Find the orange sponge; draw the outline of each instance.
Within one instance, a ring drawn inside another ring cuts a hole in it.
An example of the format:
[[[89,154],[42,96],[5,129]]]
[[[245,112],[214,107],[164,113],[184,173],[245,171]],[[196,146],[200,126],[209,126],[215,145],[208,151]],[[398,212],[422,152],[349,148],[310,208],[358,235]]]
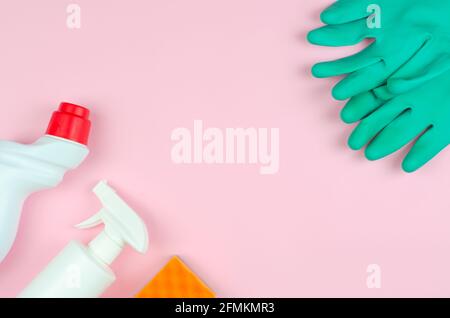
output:
[[[214,298],[215,294],[177,257],[175,256],[164,267],[136,296],[139,298]]]

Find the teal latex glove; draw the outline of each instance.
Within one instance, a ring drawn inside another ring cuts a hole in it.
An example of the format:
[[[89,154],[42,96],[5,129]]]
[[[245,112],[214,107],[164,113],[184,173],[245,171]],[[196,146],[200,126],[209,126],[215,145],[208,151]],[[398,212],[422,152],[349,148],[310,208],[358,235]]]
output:
[[[333,88],[333,96],[340,101],[373,89],[387,83],[389,90],[395,94],[403,93],[426,82],[447,71],[450,67],[450,0],[339,0],[321,13],[321,20],[328,25],[312,31],[308,34],[308,39],[311,43],[324,46],[344,46],[356,44],[367,38],[373,38],[374,42],[357,54],[338,60],[316,64],[313,68],[313,75],[320,78],[344,75],[348,75]],[[381,28],[369,28],[367,22],[369,16],[368,5],[377,4],[381,9]]]
[[[353,123],[362,119],[349,138],[349,146],[355,150],[360,150],[368,143],[365,154],[369,160],[378,160],[393,153],[411,142],[416,141],[403,162],[403,169],[407,172],[416,171],[434,157],[450,143],[450,71],[414,89],[399,95],[394,95],[388,91],[386,86],[378,88],[376,90],[360,94],[349,101],[342,111],[341,116],[346,123]]]

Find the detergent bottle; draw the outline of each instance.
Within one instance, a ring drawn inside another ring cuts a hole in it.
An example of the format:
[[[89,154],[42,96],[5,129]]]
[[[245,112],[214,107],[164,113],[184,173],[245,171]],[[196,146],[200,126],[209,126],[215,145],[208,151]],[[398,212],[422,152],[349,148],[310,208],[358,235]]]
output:
[[[89,153],[87,146],[90,129],[89,110],[83,107],[68,103],[61,103],[58,111],[54,112],[45,135],[32,144],[24,144],[8,141],[0,141],[0,263],[6,257],[14,242],[18,228],[23,203],[29,195],[37,191],[51,188],[57,186],[62,180],[66,172],[79,166]]]
[[[106,182],[102,181],[93,190],[104,206],[99,212],[87,220],[76,226],[82,229],[92,227],[104,223],[103,231],[86,246],[80,242],[74,241],[70,242],[28,286],[22,292],[18,297],[23,298],[92,298],[100,296],[117,278],[109,266],[116,259],[127,244],[142,254],[148,250],[148,240],[147,227],[143,221],[117,194]]]

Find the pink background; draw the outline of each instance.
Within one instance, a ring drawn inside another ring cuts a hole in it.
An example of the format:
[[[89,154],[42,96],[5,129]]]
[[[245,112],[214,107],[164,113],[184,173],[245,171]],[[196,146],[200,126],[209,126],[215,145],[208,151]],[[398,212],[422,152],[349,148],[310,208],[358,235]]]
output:
[[[2,1],[0,13],[0,36],[1,138],[31,142],[43,133],[51,113],[62,100],[88,105],[94,114],[90,157],[77,171],[69,173],[61,187],[34,195],[26,204],[16,244],[8,257],[0,266],[0,296],[13,297],[73,238],[87,243],[100,229],[80,231],[70,227],[98,210],[101,206],[90,190],[99,179],[106,178],[147,221],[151,238],[151,250],[144,257],[128,248],[113,266],[119,280],[105,293],[105,297],[129,297],[141,289],[173,254],[177,254],[220,296],[289,296],[450,296],[450,167],[448,150],[418,173],[407,175],[400,170],[400,156],[374,163],[366,161],[361,153],[352,152],[346,146],[346,139],[352,128],[341,123],[338,116],[342,104],[329,97],[332,81],[312,79],[308,71],[313,62],[345,55],[351,49],[327,49],[309,46],[304,39],[307,30],[319,25],[318,14],[331,0],[78,0],[82,10],[82,29],[70,31],[65,25],[67,0]],[[280,127],[280,172],[272,176],[260,176],[257,166],[177,166],[170,161],[171,131],[178,127],[192,127],[194,119],[202,119],[207,127]],[[374,262],[382,268],[382,289],[368,289],[366,285],[366,267]]]

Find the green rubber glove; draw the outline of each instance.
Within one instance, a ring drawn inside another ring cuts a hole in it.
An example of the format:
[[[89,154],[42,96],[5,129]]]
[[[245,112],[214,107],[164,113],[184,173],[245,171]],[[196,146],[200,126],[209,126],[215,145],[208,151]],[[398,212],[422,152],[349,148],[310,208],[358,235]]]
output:
[[[436,77],[450,69],[450,0],[339,0],[321,13],[321,19],[326,25],[309,33],[307,38],[311,43],[324,46],[344,46],[356,44],[367,38],[373,38],[374,42],[357,54],[338,60],[316,64],[313,68],[313,75],[320,78],[344,75],[348,75],[333,88],[333,96],[339,100],[343,100],[378,87],[387,83],[388,89],[395,94],[403,93]],[[368,23],[368,18],[373,11],[368,10],[369,6],[374,4],[380,7],[380,28],[369,28]]]
[[[403,169],[407,172],[412,172],[420,168],[435,156],[450,143],[450,72],[447,72],[415,89],[399,95],[394,95],[388,91],[386,86],[359,95],[351,99],[343,109],[341,115],[342,119],[348,123],[356,122],[362,119],[349,138],[349,146],[355,150],[360,150],[368,143],[365,154],[369,160],[378,160],[393,153],[411,142],[415,143],[403,162]]]

